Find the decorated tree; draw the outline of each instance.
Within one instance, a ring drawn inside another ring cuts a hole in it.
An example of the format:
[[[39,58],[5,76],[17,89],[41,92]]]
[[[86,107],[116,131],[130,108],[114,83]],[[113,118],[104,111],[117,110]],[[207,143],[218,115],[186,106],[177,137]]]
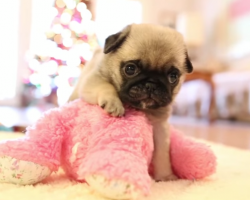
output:
[[[24,83],[23,102],[23,106],[34,105],[42,105],[47,103],[62,104],[66,102],[81,71],[87,61],[91,59],[93,51],[98,44],[95,33],[95,23],[92,19],[92,14],[89,9],[90,1],[70,0],[56,0],[55,5],[50,13],[54,15],[50,29],[44,33],[44,41],[39,43],[38,47],[27,53],[28,70],[27,70],[23,79]]]

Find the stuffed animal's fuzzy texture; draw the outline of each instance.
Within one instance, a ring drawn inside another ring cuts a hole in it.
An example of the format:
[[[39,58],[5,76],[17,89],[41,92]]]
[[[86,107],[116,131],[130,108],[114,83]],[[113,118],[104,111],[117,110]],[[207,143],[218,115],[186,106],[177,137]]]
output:
[[[80,100],[77,100],[58,109],[53,109],[45,114],[36,124],[27,129],[26,137],[20,140],[6,141],[0,145],[0,155],[6,155],[21,160],[31,161],[44,166],[48,166],[52,171],[56,171],[61,164],[67,174],[77,180],[84,180],[85,176],[89,174],[100,174],[106,177],[123,180],[136,186],[146,193],[148,193],[151,179],[148,173],[148,166],[150,162],[153,149],[152,134],[152,129],[143,113],[133,110],[127,109],[126,117],[120,118],[110,117],[98,106],[92,106]]]
[[[214,173],[216,169],[216,157],[209,147],[203,144],[186,137],[176,129],[172,128],[171,131],[170,147],[171,161],[174,173],[180,178],[184,179],[195,180],[202,179]]]
[[[151,179],[148,172],[149,167],[153,150],[153,145],[152,128],[145,116],[142,112],[127,108],[125,116],[120,118],[111,117],[104,112],[99,106],[89,105],[81,100],[77,100],[61,107],[53,109],[45,113],[37,123],[27,129],[26,136],[18,140],[8,140],[0,143],[0,156],[7,156],[18,160],[31,162],[39,165],[48,167],[52,171],[57,171],[61,165],[66,173],[75,180],[83,180],[90,175],[99,175],[104,176],[108,181],[117,180],[121,180],[135,187],[144,194],[149,194]],[[198,179],[203,178],[215,172],[216,164],[216,159],[212,151],[203,144],[200,144],[185,137],[173,129],[171,135],[171,154],[172,166],[174,171],[178,177],[188,179]]]

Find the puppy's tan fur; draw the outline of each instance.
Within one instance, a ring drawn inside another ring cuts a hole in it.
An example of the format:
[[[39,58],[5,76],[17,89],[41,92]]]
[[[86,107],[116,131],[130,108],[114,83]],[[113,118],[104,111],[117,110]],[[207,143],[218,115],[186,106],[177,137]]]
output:
[[[145,24],[133,24],[122,31],[127,35],[125,41],[114,52],[106,54],[102,53],[102,49],[98,49],[96,50],[92,59],[85,67],[77,84],[69,100],[69,102],[79,97],[92,104],[97,104],[101,106],[105,105],[105,110],[115,116],[121,116],[125,112],[121,101],[118,96],[117,92],[120,91],[123,80],[120,71],[120,63],[129,60],[137,60],[139,59],[153,70],[175,66],[181,73],[178,84],[174,89],[173,94],[173,100],[180,89],[181,85],[185,78],[185,74],[187,73],[186,58],[186,50],[182,35],[172,29],[155,25]],[[169,154],[169,126],[167,122],[171,111],[171,105],[168,106],[150,110],[147,109],[143,110],[151,121],[154,128],[154,139],[155,147],[153,156],[154,174],[154,178],[157,180],[163,180],[176,179],[172,172]]]

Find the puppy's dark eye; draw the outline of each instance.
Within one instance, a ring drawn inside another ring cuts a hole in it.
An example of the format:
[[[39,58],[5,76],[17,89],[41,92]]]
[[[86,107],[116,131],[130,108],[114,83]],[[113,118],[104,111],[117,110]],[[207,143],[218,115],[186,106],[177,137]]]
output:
[[[124,70],[125,74],[129,77],[131,77],[137,75],[139,72],[139,68],[133,63],[129,63],[125,65]]]
[[[179,74],[176,72],[170,72],[172,73],[168,74],[168,79],[169,83],[174,84],[176,81],[177,83],[178,77],[179,79]]]

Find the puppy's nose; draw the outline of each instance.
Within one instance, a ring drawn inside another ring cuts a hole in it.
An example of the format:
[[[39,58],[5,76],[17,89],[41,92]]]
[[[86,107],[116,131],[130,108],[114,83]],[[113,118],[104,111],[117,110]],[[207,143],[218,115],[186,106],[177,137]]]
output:
[[[158,83],[158,80],[154,78],[149,78],[147,81],[151,83]]]
[[[157,86],[156,83],[148,82],[145,84],[146,89],[149,91],[154,91],[155,90]]]

